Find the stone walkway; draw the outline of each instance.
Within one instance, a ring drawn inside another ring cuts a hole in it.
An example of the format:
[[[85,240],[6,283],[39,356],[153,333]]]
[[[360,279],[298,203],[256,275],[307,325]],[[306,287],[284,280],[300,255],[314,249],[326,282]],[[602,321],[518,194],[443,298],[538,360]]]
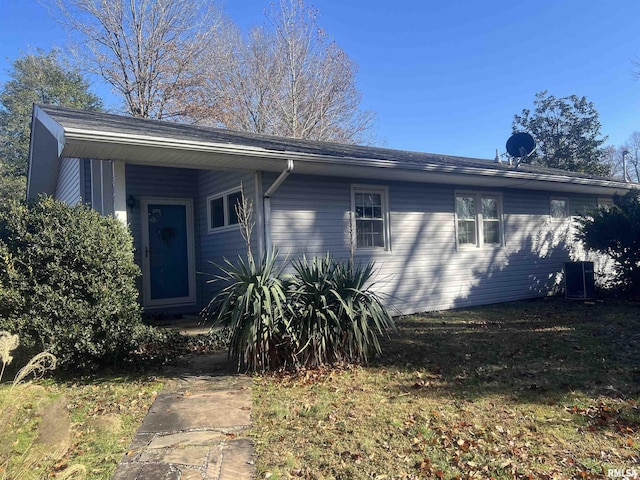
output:
[[[251,379],[245,376],[230,374],[226,364],[226,353],[192,356],[187,369],[168,373],[176,379],[167,382],[164,389],[156,398],[127,452],[123,457],[111,480],[242,480],[254,478],[255,473],[252,442],[245,434],[251,423]]]

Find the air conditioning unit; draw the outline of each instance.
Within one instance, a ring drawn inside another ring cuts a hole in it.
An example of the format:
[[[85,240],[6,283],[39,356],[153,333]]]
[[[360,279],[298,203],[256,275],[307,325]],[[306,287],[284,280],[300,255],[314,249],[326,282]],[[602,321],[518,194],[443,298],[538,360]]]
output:
[[[594,262],[570,262],[564,263],[565,295],[567,299],[576,299],[580,300],[593,299],[595,296],[595,285]]]

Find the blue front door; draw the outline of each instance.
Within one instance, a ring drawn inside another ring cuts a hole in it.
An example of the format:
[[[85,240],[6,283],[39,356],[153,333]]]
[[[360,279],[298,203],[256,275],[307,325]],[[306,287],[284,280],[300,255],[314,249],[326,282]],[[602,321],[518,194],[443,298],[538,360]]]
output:
[[[190,304],[195,302],[194,287],[193,248],[192,232],[193,224],[191,199],[155,199],[141,199],[143,218],[143,236],[144,250],[143,254],[144,286],[144,305],[151,306]]]

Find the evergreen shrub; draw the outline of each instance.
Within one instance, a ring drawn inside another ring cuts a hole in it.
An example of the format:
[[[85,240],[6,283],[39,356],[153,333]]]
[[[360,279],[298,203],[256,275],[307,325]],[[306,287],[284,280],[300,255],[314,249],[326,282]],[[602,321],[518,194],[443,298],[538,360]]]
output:
[[[83,205],[70,206],[43,196],[36,202],[29,204],[10,202],[0,207],[0,328],[20,335],[25,356],[45,350],[58,357],[60,368],[85,370],[108,364],[116,364],[128,357],[139,347],[139,342],[149,342],[149,328],[142,323],[135,278],[141,274],[133,259],[132,239],[126,226],[113,217],[105,217]]]

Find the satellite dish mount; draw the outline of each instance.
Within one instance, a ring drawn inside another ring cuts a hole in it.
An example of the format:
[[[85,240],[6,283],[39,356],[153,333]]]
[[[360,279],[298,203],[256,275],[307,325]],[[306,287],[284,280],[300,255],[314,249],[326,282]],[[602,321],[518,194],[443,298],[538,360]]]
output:
[[[537,147],[533,138],[531,135],[525,132],[519,132],[512,135],[508,140],[506,144],[506,150],[510,156],[516,158],[515,166],[516,170],[520,163],[525,162],[528,157],[534,152]]]

